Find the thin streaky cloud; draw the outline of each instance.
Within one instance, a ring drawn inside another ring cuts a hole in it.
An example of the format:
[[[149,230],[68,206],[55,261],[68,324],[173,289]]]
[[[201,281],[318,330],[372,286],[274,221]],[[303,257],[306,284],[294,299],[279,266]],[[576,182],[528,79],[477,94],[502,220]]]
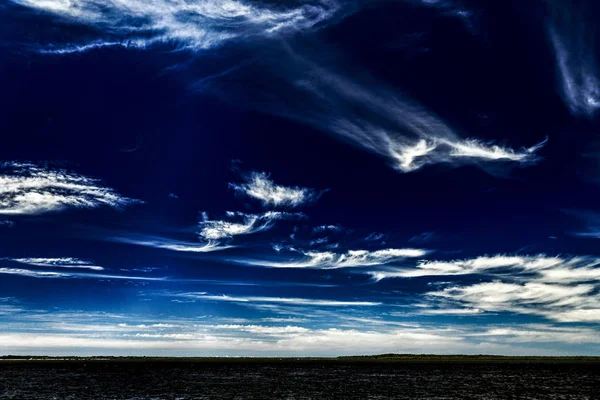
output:
[[[16,262],[33,266],[47,267],[62,268],[76,268],[83,269],[100,270],[104,270],[104,268],[100,266],[95,265],[89,261],[81,260],[77,258],[68,257],[58,258],[41,258],[13,258],[8,260]]]
[[[411,243],[421,243],[429,241],[435,236],[435,232],[424,232],[410,238],[409,241]]]
[[[26,269],[18,268],[12,268],[0,267],[0,274],[16,275],[28,277],[39,278],[67,278],[72,276],[71,274],[59,272],[47,271],[38,271]]]
[[[372,232],[363,239],[366,241],[378,241],[384,239],[385,235],[383,233],[373,232]]]
[[[14,275],[26,277],[37,278],[70,279],[69,278],[89,279],[112,280],[128,280],[151,281],[164,281],[168,279],[164,277],[154,277],[132,276],[108,274],[69,272],[43,271],[20,268],[16,268],[0,267],[0,274]]]
[[[256,296],[240,296],[214,295],[189,293],[174,295],[178,297],[200,299],[214,301],[219,301],[241,303],[274,303],[288,305],[311,306],[331,306],[335,307],[356,306],[377,306],[381,304],[380,302],[360,301],[351,301],[329,300],[318,299],[298,298],[270,297]]]
[[[126,40],[128,41],[112,42],[97,41],[89,44],[77,45],[73,44],[64,46],[59,44],[58,46],[52,45],[40,49],[37,51],[41,54],[56,55],[65,55],[77,53],[81,53],[104,48],[116,48],[143,49],[147,45],[142,41],[136,41]]]
[[[350,250],[344,253],[301,251],[303,258],[296,257],[282,261],[277,261],[246,259],[230,260],[239,264],[275,268],[302,268],[325,269],[334,269],[356,267],[364,267],[384,265],[402,261],[408,258],[416,258],[423,257],[431,252],[428,250],[407,248],[405,249],[398,249],[391,248],[374,251],[362,250]]]
[[[548,36],[555,54],[560,93],[567,107],[574,116],[593,118],[600,107],[600,78],[593,40],[596,35],[594,31],[594,21],[589,19],[580,1],[575,5],[570,1],[556,0],[547,0],[550,16],[548,24]]]
[[[467,8],[462,6],[459,1],[441,0],[406,0],[414,4],[435,9],[442,15],[448,17],[457,18],[461,21],[468,32],[474,35],[479,33],[479,14],[477,10]]]
[[[217,241],[213,240],[209,240],[204,242],[197,242],[177,240],[164,237],[148,235],[135,235],[131,236],[116,236],[106,239],[109,241],[134,245],[180,252],[197,253],[205,253],[226,250],[235,246],[221,244]]]

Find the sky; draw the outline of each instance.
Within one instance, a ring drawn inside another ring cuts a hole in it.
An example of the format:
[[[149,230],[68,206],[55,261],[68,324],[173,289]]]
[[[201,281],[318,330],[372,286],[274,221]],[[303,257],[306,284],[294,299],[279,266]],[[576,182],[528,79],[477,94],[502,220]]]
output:
[[[391,353],[545,355],[600,355],[600,139],[599,132],[600,82],[596,22],[600,8],[594,1],[540,0],[477,1],[473,0],[4,0],[0,8],[0,354],[57,355],[272,356],[328,356]]]

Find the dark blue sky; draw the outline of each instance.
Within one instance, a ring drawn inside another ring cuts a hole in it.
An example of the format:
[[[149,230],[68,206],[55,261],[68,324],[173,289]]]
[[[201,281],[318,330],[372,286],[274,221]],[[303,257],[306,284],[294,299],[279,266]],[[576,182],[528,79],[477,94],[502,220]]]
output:
[[[593,2],[550,0],[488,2],[484,1],[416,0],[357,1],[329,0],[272,2],[221,0],[7,0],[0,7],[0,354],[323,355],[382,353],[600,354],[600,221],[598,176],[600,87],[595,24],[600,9]]]

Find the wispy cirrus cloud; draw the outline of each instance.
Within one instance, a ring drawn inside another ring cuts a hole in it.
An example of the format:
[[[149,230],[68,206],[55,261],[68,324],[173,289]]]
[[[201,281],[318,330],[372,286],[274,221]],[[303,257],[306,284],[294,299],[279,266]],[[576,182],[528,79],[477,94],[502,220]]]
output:
[[[334,269],[356,267],[364,267],[385,265],[401,261],[407,258],[416,258],[426,256],[431,251],[420,249],[397,249],[392,248],[373,251],[363,250],[350,250],[344,253],[300,251],[303,256],[299,259],[297,256],[290,259],[273,261],[265,260],[244,259],[232,260],[231,261],[246,265],[259,266],[273,268],[302,268],[325,269]]]
[[[0,274],[16,275],[21,276],[37,278],[67,278],[72,275],[68,273],[57,272],[51,271],[39,271],[20,268],[12,268],[0,267]]]
[[[583,210],[563,210],[568,214],[573,216],[583,222],[586,229],[578,232],[573,232],[572,235],[582,237],[589,238],[593,238],[597,239],[600,238],[600,213],[591,211]]]
[[[265,206],[279,206],[298,207],[314,201],[322,194],[313,189],[307,188],[283,186],[275,184],[266,173],[254,172],[248,175],[245,183],[239,184],[230,183],[230,187],[237,192],[260,201]]]
[[[516,149],[500,145],[492,141],[466,137],[424,106],[384,84],[365,78],[363,71],[339,72],[348,69],[348,64],[340,60],[319,65],[304,55],[303,49],[278,49],[273,45],[260,59],[248,64],[248,68],[229,68],[226,73],[218,73],[203,83],[202,88],[219,94],[228,100],[236,99],[246,106],[300,121],[383,157],[399,172],[412,172],[433,164],[458,165],[475,164],[491,172],[514,165],[523,166],[535,164],[539,159],[537,153],[545,141],[532,146]],[[233,0],[219,1],[208,0],[191,3],[185,0],[161,1],[144,0],[126,3],[118,0],[12,0],[12,2],[63,18],[67,21],[92,27],[106,37],[87,43],[68,44],[44,51],[67,52],[82,51],[110,45],[142,48],[154,43],[172,43],[192,51],[217,46],[225,41],[240,38],[266,37],[284,32],[310,29],[337,15],[351,12],[357,6],[351,2],[342,7],[331,0],[299,2],[289,8],[280,6],[270,8],[254,3],[245,3]],[[445,1],[420,1],[425,5],[466,18],[469,12]],[[318,52],[318,46],[309,46],[313,54]],[[256,197],[268,198],[256,191]],[[332,58],[328,48],[323,53]],[[251,84],[239,85],[240,80]],[[256,82],[269,82],[264,85]]]
[[[77,258],[68,257],[58,258],[41,258],[13,258],[8,260],[16,262],[33,266],[45,267],[62,268],[72,268],[97,270],[104,270],[104,268],[100,266],[95,265],[89,261],[81,260]]]
[[[140,202],[141,201],[123,197],[109,187],[102,186],[99,180],[64,170],[51,168],[29,163],[0,162],[0,215],[29,215],[60,211],[71,208],[96,208],[102,206],[106,206],[119,209],[126,206]]]
[[[440,277],[450,278],[467,275],[478,275],[480,282],[473,284],[464,284],[453,282],[439,282],[440,289],[424,293],[426,298],[445,299],[443,304],[431,303],[428,308],[440,315],[453,314],[446,311],[456,309],[477,310],[476,314],[483,312],[505,312],[540,316],[560,322],[600,322],[600,259],[593,257],[549,257],[543,254],[536,256],[511,256],[507,255],[485,256],[470,259],[449,261],[420,261],[413,267],[373,271],[369,273],[377,280],[389,278]]]
[[[377,232],[373,232],[369,234],[363,239],[366,241],[377,241],[381,240],[385,238],[385,235],[382,233]]]
[[[468,8],[462,5],[460,1],[452,0],[406,0],[411,3],[422,6],[433,8],[443,15],[449,17],[458,18],[469,32],[476,35],[479,31],[479,14],[476,10]]]
[[[302,218],[304,214],[298,213],[291,213],[275,211],[270,211],[260,214],[249,214],[238,212],[227,212],[227,216],[230,220],[210,220],[208,214],[204,213],[202,221],[199,224],[199,236],[206,240],[220,240],[232,238],[233,236],[246,235],[270,229],[277,220]]]
[[[0,267],[0,274],[14,275],[19,276],[35,278],[67,279],[70,278],[89,279],[110,280],[121,280],[144,281],[164,281],[166,278],[161,277],[130,276],[126,275],[102,274],[98,273],[76,272],[67,272],[45,271],[21,268]]]
[[[173,296],[185,298],[200,299],[214,301],[219,301],[241,303],[273,303],[286,305],[305,306],[318,306],[335,307],[358,306],[376,306],[381,304],[380,302],[362,301],[353,301],[331,300],[308,298],[267,297],[265,296],[239,296],[217,295],[211,295],[204,293],[182,293]]]
[[[410,238],[409,241],[411,243],[421,243],[430,241],[435,235],[434,232],[424,232]]]
[[[572,257],[568,258],[550,257],[542,254],[535,256],[516,256],[506,255],[484,256],[469,259],[445,261],[431,261],[421,260],[413,267],[407,267],[382,271],[373,271],[372,275],[378,280],[388,278],[403,278],[433,276],[453,276],[475,274],[500,274],[509,271],[515,280],[522,276],[533,277],[541,281],[563,283],[596,280],[600,281],[600,259],[593,257]]]
[[[594,117],[600,107],[600,79],[595,49],[594,39],[595,35],[593,21],[587,21],[586,7],[581,1],[575,5],[571,2],[560,0],[546,0],[550,13],[548,28],[548,35],[556,57],[558,79],[560,87],[560,93],[566,105],[574,116]]]
[[[322,50],[324,58],[332,61],[316,63],[312,60],[319,51],[319,45],[311,46],[311,57],[306,55],[303,47],[290,45],[265,55],[258,65],[213,80],[205,87],[226,98],[231,98],[233,93],[242,98],[244,106],[297,120],[385,158],[394,169],[406,173],[416,171],[428,165],[443,164],[454,166],[469,164],[479,166],[490,172],[512,166],[525,166],[535,164],[539,159],[537,152],[546,144],[546,139],[530,147],[515,149],[489,141],[465,137],[461,133],[423,105],[385,84],[369,77],[364,71],[358,70],[349,71],[349,66],[340,60],[334,60],[330,50]],[[240,81],[253,81],[262,80],[270,82],[266,87],[260,86],[260,91],[254,91],[252,85],[240,86]]]
[[[65,53],[85,51],[108,46],[119,46],[143,48],[157,44],[169,44],[194,50],[208,49],[222,44],[228,41],[242,38],[273,37],[289,31],[308,30],[333,17],[339,10],[339,4],[333,0],[299,1],[289,5],[268,5],[255,2],[232,0],[201,0],[192,2],[184,0],[139,0],[135,1],[105,0],[9,0],[13,3],[60,19],[64,23],[89,27],[95,32],[86,42],[75,36],[69,42],[53,43],[42,51],[47,52]]]
[[[168,236],[137,233],[132,233],[103,235],[101,239],[112,242],[122,243],[186,253],[206,253],[220,251],[236,247],[231,242],[234,237],[248,235],[269,230],[273,227],[276,221],[303,218],[305,214],[274,211],[270,211],[259,214],[252,214],[228,211],[224,219],[216,220],[210,219],[207,213],[203,213],[195,232],[199,241],[176,239]]]
[[[198,242],[178,240],[166,237],[149,235],[130,235],[126,236],[114,236],[107,239],[108,240],[114,242],[130,244],[148,247],[152,248],[168,250],[180,252],[197,253],[204,253],[223,250],[233,247],[232,245],[221,244],[217,241],[213,240],[209,240],[204,242]]]

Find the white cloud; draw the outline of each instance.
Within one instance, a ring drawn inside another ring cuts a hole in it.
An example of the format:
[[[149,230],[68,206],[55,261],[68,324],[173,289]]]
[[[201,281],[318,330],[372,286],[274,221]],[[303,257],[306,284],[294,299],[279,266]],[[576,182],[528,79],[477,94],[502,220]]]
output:
[[[315,233],[321,233],[329,231],[334,232],[338,232],[343,230],[342,226],[336,225],[322,225],[314,228],[313,228],[312,232]]]
[[[432,136],[429,139],[425,138],[411,144],[394,143],[389,150],[396,168],[403,172],[412,172],[430,163],[440,163],[455,164],[485,162],[514,162],[523,164],[534,163],[537,159],[536,152],[546,144],[547,139],[531,147],[518,150],[499,146],[492,143],[487,143],[474,139],[464,139],[436,137]]]
[[[419,261],[415,267],[407,268],[389,269],[385,271],[373,271],[372,275],[378,280],[388,278],[403,278],[429,276],[444,276],[499,273],[503,269],[509,270],[514,277],[519,277],[518,273],[524,273],[535,274],[536,279],[545,282],[555,283],[580,282],[594,280],[600,280],[600,259],[591,257],[573,257],[569,258],[551,257],[542,254],[537,256],[512,256],[506,255],[484,256],[471,259],[446,261]]]
[[[321,300],[323,299],[290,298],[274,297],[248,296],[209,295],[205,294],[189,293],[175,295],[179,297],[201,299],[215,301],[220,301],[240,303],[273,303],[300,306],[330,306],[334,307],[357,306],[376,306],[382,304],[378,302],[358,301]]]
[[[223,220],[210,220],[205,212],[203,215],[203,219],[199,224],[199,234],[205,241],[227,239],[239,235],[246,235],[270,229],[276,220],[300,218],[304,215],[298,213],[290,213],[270,211],[262,214],[248,214],[237,212],[227,212],[228,218],[237,218],[239,222]]]
[[[249,175],[245,184],[229,184],[235,191],[256,199],[260,201],[266,206],[282,206],[297,207],[311,202],[317,199],[321,195],[313,189],[297,187],[288,187],[275,184],[266,173],[262,173],[254,172]]]
[[[231,260],[244,264],[274,268],[301,268],[332,269],[354,267],[363,267],[383,265],[401,261],[407,258],[411,258],[422,257],[428,254],[428,250],[405,248],[407,249],[395,249],[392,248],[373,251],[363,250],[350,250],[345,253],[323,252],[302,252],[304,259],[294,259],[283,261],[253,260],[251,259],[235,260]]]
[[[14,258],[9,260],[30,265],[35,266],[47,267],[62,268],[75,268],[97,270],[103,270],[104,268],[100,266],[94,265],[91,262],[82,260],[75,258],[67,257],[69,258]]]
[[[547,317],[555,320],[561,322],[591,322],[596,323],[600,322],[600,301],[599,299],[592,307],[584,309],[575,309],[565,310],[553,312],[550,314],[546,315]]]
[[[33,164],[13,163],[0,163],[0,215],[14,215],[37,214],[60,211],[69,208],[95,208],[101,206],[109,206],[117,209],[140,201],[122,197],[110,188],[101,186],[99,180],[80,175],[63,170],[51,169]]]
[[[600,321],[600,259],[592,257],[549,257],[542,254],[537,256],[513,256],[503,255],[479,257],[471,259],[447,261],[420,261],[412,268],[392,268],[385,270],[376,270],[369,272],[375,280],[390,278],[405,278],[435,276],[481,275],[493,281],[466,285],[453,284],[452,282],[440,282],[435,285],[443,289],[426,293],[431,298],[442,298],[448,301],[443,304],[430,303],[427,310],[417,309],[415,313],[442,314],[455,314],[455,310],[463,309],[474,310],[473,315],[482,311],[493,312],[506,312],[537,315],[561,322],[589,322]],[[464,314],[472,313],[468,310]]]
[[[295,7],[287,7],[280,5],[269,9],[256,3],[233,0],[200,0],[191,2],[186,0],[137,0],[133,1],[113,0],[10,0],[13,2],[61,18],[70,23],[89,26],[97,32],[97,37],[90,43],[81,42],[56,44],[56,48],[44,49],[61,53],[90,50],[95,48],[116,45],[139,47],[145,47],[160,43],[173,43],[186,48],[197,50],[211,48],[236,38],[269,37],[288,31],[307,30],[332,17],[338,10],[338,5],[332,0],[321,0],[306,2]]]
[[[566,285],[529,282],[524,284],[508,283],[496,281],[464,286],[455,286],[446,288],[440,291],[427,293],[432,296],[437,296],[453,300],[471,307],[487,311],[509,312],[538,315],[561,322],[600,322],[600,297],[594,293],[596,286],[589,284]]]
[[[514,150],[494,145],[487,145],[472,139],[455,142],[446,142],[444,143],[450,147],[450,157],[462,157],[486,160],[492,161],[497,160],[517,161],[520,162],[531,158],[531,156],[547,142],[547,139],[532,147],[518,152]]]

